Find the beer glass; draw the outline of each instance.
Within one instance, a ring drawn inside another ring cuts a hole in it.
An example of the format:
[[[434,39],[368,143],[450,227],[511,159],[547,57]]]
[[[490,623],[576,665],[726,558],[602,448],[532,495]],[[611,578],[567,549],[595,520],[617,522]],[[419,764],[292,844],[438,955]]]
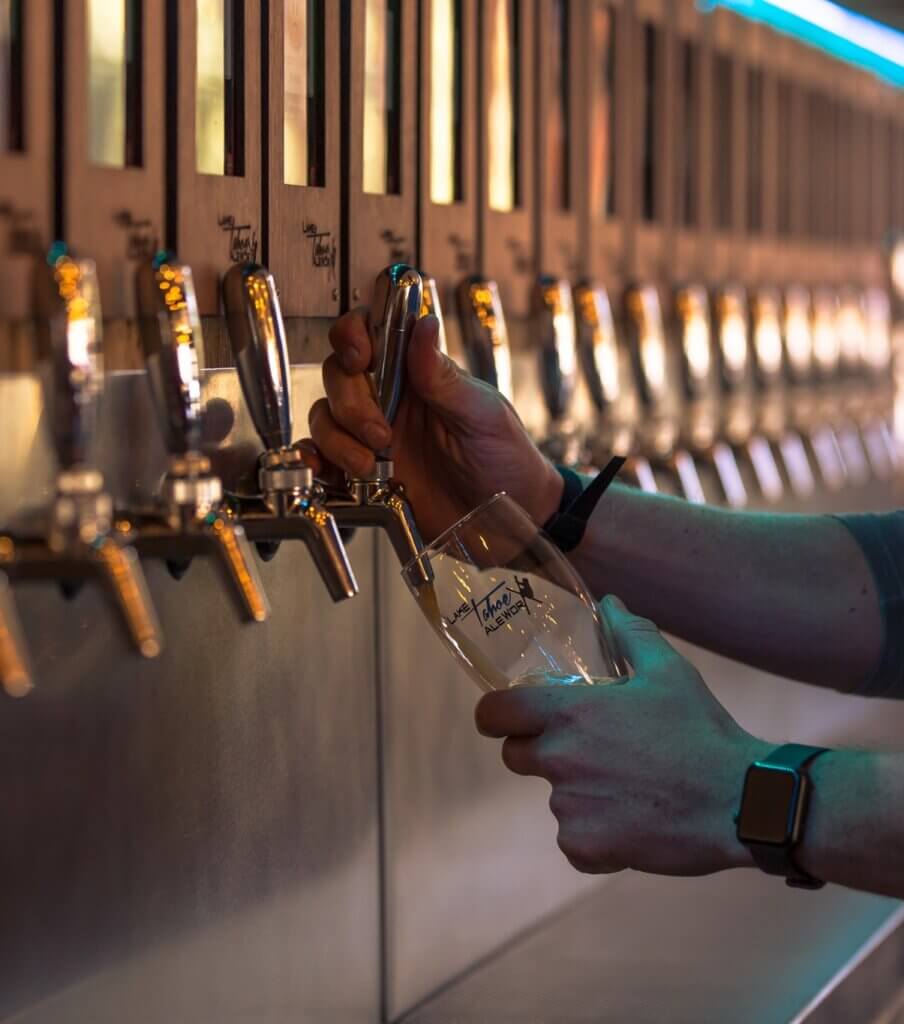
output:
[[[601,610],[569,561],[517,503],[501,492],[448,528],[403,569],[403,575],[431,626],[483,690],[503,689],[518,685],[601,685],[615,682],[627,675]]]

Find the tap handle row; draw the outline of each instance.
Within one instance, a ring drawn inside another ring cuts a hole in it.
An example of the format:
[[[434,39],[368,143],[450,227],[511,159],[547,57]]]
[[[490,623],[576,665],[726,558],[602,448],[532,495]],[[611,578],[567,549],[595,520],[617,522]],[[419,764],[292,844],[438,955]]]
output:
[[[163,255],[139,267],[136,278],[140,339],[153,398],[167,450],[172,456],[200,450],[202,437],[202,408],[198,353],[203,359],[203,334],[196,300],[191,268]]]
[[[272,275],[265,267],[249,263],[235,265],[226,274],[223,283],[223,295],[228,324],[228,331],[245,400],[255,428],[265,448],[269,450],[290,447],[293,427],[287,342],[276,286]]]
[[[100,398],[103,388],[102,318],[96,269],[93,260],[73,258],[62,246],[52,249],[48,258],[35,264],[34,289],[35,334],[37,362],[42,386],[44,407],[51,437],[60,467],[64,471],[88,462],[96,433]]]

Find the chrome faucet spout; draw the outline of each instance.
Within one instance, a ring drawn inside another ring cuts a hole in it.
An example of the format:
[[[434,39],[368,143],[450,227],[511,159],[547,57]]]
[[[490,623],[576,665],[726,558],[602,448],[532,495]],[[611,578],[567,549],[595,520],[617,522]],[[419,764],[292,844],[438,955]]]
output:
[[[337,602],[353,597],[358,593],[358,585],[340,534],[337,521],[332,512],[319,503],[306,500],[299,500],[288,514],[274,514],[263,497],[245,498],[233,495],[230,499],[231,510],[241,523],[248,540],[259,544],[295,540],[304,542],[332,599]]]
[[[241,614],[259,623],[269,617],[269,606],[251,549],[240,525],[231,522],[221,510],[223,491],[220,479],[212,471],[209,459],[202,452],[202,409],[199,364],[203,351],[203,332],[197,305],[191,268],[163,252],[137,269],[136,284],[141,344],[147,368],[151,394],[169,456],[169,466],[154,507],[146,513],[124,515],[116,526],[131,539],[141,555],[164,559],[175,578],[181,578],[195,555],[214,557],[238,605]]]
[[[0,572],[0,684],[10,697],[20,697],[26,695],[33,687],[31,675],[22,632],[6,576]]]
[[[328,498],[327,504],[340,527],[380,528],[384,530],[402,567],[410,566],[409,572],[415,576],[417,582],[431,582],[434,577],[429,564],[422,560],[416,561],[425,549],[403,486],[394,480],[379,485],[368,495],[339,495]]]
[[[244,399],[264,449],[259,459],[258,476],[259,494],[250,498],[231,494],[227,500],[230,517],[241,523],[249,540],[256,542],[263,557],[271,558],[282,540],[303,540],[334,602],[355,596],[359,589],[336,523],[323,501],[322,489],[314,484],[312,471],[305,463],[303,451],[292,443],[292,411],[287,342],[275,281],[265,267],[250,263],[233,265],[223,281],[223,295],[231,344],[237,363]]]

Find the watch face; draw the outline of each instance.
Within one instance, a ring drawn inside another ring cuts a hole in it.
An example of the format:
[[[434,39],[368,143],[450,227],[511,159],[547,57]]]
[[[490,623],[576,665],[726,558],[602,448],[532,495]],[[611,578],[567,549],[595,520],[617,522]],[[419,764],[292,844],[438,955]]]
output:
[[[741,808],[738,820],[738,838],[743,842],[757,842],[784,845],[792,840],[793,818],[799,781],[798,774],[792,770],[755,764],[749,770],[746,777]]]

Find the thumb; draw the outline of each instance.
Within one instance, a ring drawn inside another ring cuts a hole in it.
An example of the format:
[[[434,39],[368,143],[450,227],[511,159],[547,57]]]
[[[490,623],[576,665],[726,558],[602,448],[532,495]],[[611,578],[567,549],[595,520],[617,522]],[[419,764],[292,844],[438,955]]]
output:
[[[451,358],[439,351],[439,326],[436,317],[429,315],[420,319],[415,326],[408,352],[408,372],[409,384],[423,402],[450,420],[479,429],[486,429],[489,419],[497,415],[503,399],[493,390],[460,368]]]
[[[605,598],[604,605],[605,617],[620,651],[629,661],[638,675],[661,665],[664,660],[677,656],[675,650],[662,635],[656,625],[649,620],[632,614],[618,597],[610,595]]]

